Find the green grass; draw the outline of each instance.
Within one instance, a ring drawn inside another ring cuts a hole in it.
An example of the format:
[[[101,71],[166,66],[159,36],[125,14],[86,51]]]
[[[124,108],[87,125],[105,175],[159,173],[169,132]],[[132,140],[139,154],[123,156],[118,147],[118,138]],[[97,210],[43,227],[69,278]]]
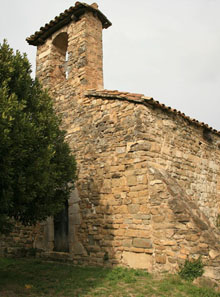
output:
[[[56,297],[93,297],[97,296],[114,297],[155,297],[159,296],[164,297],[168,296],[179,297],[184,297],[188,296],[197,297],[220,297],[220,294],[209,288],[198,288],[191,283],[183,280],[177,275],[166,275],[154,276],[144,271],[131,269],[119,268],[110,269],[93,267],[78,267],[65,264],[44,262],[39,260],[27,259],[10,259],[0,258],[0,297],[28,296],[33,297],[47,297],[51,296]]]

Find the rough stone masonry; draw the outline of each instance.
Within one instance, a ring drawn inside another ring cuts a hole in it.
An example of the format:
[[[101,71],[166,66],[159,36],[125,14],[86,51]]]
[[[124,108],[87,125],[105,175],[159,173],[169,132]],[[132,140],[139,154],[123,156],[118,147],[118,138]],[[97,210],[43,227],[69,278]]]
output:
[[[75,264],[100,265],[121,265],[137,268],[144,268],[150,271],[161,271],[168,270],[174,273],[187,258],[198,258],[201,254],[206,266],[205,275],[215,279],[220,279],[220,235],[218,227],[220,220],[220,132],[148,97],[140,94],[103,90],[102,43],[102,29],[110,27],[111,23],[98,9],[97,4],[88,5],[78,2],[72,6],[27,39],[28,43],[37,47],[37,76],[54,99],[57,112],[62,115],[62,125],[67,131],[67,140],[78,163],[78,181],[69,201],[66,221],[68,232],[61,240],[66,240],[69,250],[56,249],[57,232],[52,218],[32,228],[17,226],[11,236],[2,238],[0,245],[1,253],[10,254],[35,248],[39,256],[44,257],[65,259]]]

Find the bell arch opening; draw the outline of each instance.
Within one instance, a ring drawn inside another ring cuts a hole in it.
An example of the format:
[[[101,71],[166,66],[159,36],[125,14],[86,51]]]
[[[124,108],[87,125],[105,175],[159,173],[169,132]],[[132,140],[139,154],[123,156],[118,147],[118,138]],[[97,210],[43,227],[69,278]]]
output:
[[[62,32],[55,37],[52,43],[52,50],[53,70],[52,75],[54,78],[61,79],[68,79],[68,56],[69,58],[68,49],[68,35],[66,32]]]

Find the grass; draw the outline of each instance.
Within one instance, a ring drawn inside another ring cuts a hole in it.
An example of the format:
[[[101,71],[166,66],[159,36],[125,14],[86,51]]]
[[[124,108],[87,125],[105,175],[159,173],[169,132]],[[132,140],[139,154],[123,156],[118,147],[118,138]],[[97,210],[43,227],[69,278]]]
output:
[[[37,297],[88,297],[102,296],[109,297],[155,297],[159,296],[164,297],[168,296],[179,297],[193,296],[194,297],[220,297],[220,294],[209,288],[198,288],[191,283],[183,280],[177,275],[171,275],[165,274],[159,277],[154,276],[144,271],[131,269],[119,268],[110,269],[93,267],[77,267],[65,264],[44,262],[39,260],[27,259],[12,259],[0,258],[0,297],[20,297],[24,296]]]

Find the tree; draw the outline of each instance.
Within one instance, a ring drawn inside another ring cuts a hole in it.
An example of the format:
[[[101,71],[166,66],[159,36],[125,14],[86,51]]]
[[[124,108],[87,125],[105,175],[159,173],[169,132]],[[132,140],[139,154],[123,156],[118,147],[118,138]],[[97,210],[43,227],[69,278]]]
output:
[[[68,198],[76,177],[76,165],[74,157],[71,154],[69,146],[65,141],[65,132],[60,129],[60,120],[54,111],[52,101],[47,92],[43,90],[39,82],[31,78],[31,67],[26,55],[21,55],[18,51],[14,53],[5,40],[0,46],[0,233],[7,233],[13,227],[11,219],[18,221],[25,225],[31,225],[61,211],[65,202]]]

